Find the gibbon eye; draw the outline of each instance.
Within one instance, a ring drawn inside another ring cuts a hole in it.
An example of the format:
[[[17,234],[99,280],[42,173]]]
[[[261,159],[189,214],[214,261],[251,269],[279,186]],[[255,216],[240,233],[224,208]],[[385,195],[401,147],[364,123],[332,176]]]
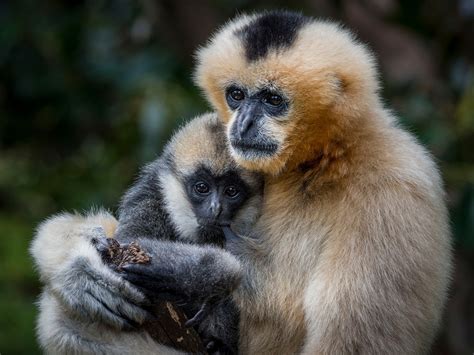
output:
[[[235,187],[234,186],[230,186],[226,188],[225,191],[226,196],[231,197],[229,198],[233,198],[235,197],[239,194],[239,190]]]
[[[283,99],[280,95],[274,94],[270,94],[264,98],[264,102],[269,104],[273,106],[278,106],[282,104],[283,100]]]
[[[245,95],[243,91],[239,89],[232,89],[230,92],[230,96],[231,96],[233,100],[240,101],[244,99],[245,97]]]
[[[198,182],[194,185],[194,189],[197,193],[201,194],[205,194],[209,193],[210,190],[209,185],[204,182]]]

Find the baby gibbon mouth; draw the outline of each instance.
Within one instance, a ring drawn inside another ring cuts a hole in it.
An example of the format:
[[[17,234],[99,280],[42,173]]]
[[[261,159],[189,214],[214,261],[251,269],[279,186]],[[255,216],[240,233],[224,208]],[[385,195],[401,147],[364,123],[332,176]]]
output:
[[[245,155],[249,154],[261,156],[271,156],[276,153],[278,149],[278,145],[275,143],[267,143],[263,144],[261,143],[249,142],[248,140],[238,139],[231,139],[230,142],[232,147],[240,154]]]
[[[218,229],[221,227],[221,223],[218,219],[208,218],[200,218],[198,219],[198,223],[202,229]]]

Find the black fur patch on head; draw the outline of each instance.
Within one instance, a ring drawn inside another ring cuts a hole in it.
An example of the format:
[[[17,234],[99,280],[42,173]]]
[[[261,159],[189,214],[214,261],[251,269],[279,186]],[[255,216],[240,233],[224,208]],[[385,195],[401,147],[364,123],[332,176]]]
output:
[[[272,11],[266,12],[261,15],[237,32],[237,35],[242,38],[244,44],[246,57],[248,61],[255,61],[265,57],[270,49],[288,48],[292,45],[300,28],[310,19],[297,12],[283,11]]]

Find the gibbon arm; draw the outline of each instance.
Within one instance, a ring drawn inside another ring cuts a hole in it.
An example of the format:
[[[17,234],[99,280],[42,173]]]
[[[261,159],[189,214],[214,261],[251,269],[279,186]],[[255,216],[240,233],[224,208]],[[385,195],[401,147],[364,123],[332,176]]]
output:
[[[126,330],[137,330],[142,324],[148,330],[152,327],[156,328],[156,318],[147,311],[153,309],[154,315],[158,310],[161,317],[167,316],[170,304],[164,301],[172,300],[199,305],[210,299],[225,300],[240,279],[240,264],[232,255],[220,249],[145,238],[138,241],[152,257],[152,262],[142,270],[131,267],[121,275],[115,272],[103,262],[96,248],[97,242],[114,233],[117,221],[107,212],[100,211],[86,216],[67,214],[54,216],[40,225],[34,238],[30,250],[42,281],[45,285],[39,305],[40,312],[38,333],[42,347],[51,352],[74,351],[113,352],[117,349],[125,350],[123,345],[109,339],[122,338],[134,343],[139,340]],[[200,326],[202,336],[206,337],[207,328],[216,326],[217,313],[230,308],[221,306]],[[183,343],[200,348],[199,338],[192,331]],[[173,346],[173,342],[163,338],[163,332],[154,332],[149,332],[156,341]],[[229,324],[232,330],[219,330],[220,334],[232,333],[226,339],[232,339],[234,333],[238,331],[235,324]],[[149,348],[154,342],[148,337],[141,347]],[[152,306],[145,294],[161,301]],[[138,285],[141,291],[125,280],[124,275]],[[140,287],[150,279],[152,287]]]

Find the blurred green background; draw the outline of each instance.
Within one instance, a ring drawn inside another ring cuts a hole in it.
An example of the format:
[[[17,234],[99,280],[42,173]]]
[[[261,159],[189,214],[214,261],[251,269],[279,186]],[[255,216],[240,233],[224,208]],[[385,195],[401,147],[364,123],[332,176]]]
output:
[[[456,271],[442,331],[433,352],[437,354],[473,354],[474,344],[474,0],[441,1],[405,0],[337,0],[265,1],[255,0],[153,1],[149,0],[31,1],[0,1],[0,332],[0,354],[31,354],[39,352],[34,336],[35,302],[40,286],[27,251],[35,226],[47,216],[60,211],[86,210],[93,206],[105,206],[115,211],[119,198],[142,164],[156,156],[173,129],[181,122],[209,108],[191,80],[194,50],[205,41],[213,30],[238,12],[278,8],[302,10],[305,14],[342,21],[373,49],[379,60],[384,85],[383,95],[387,104],[397,112],[403,125],[415,134],[436,156],[446,182],[456,249]]]

